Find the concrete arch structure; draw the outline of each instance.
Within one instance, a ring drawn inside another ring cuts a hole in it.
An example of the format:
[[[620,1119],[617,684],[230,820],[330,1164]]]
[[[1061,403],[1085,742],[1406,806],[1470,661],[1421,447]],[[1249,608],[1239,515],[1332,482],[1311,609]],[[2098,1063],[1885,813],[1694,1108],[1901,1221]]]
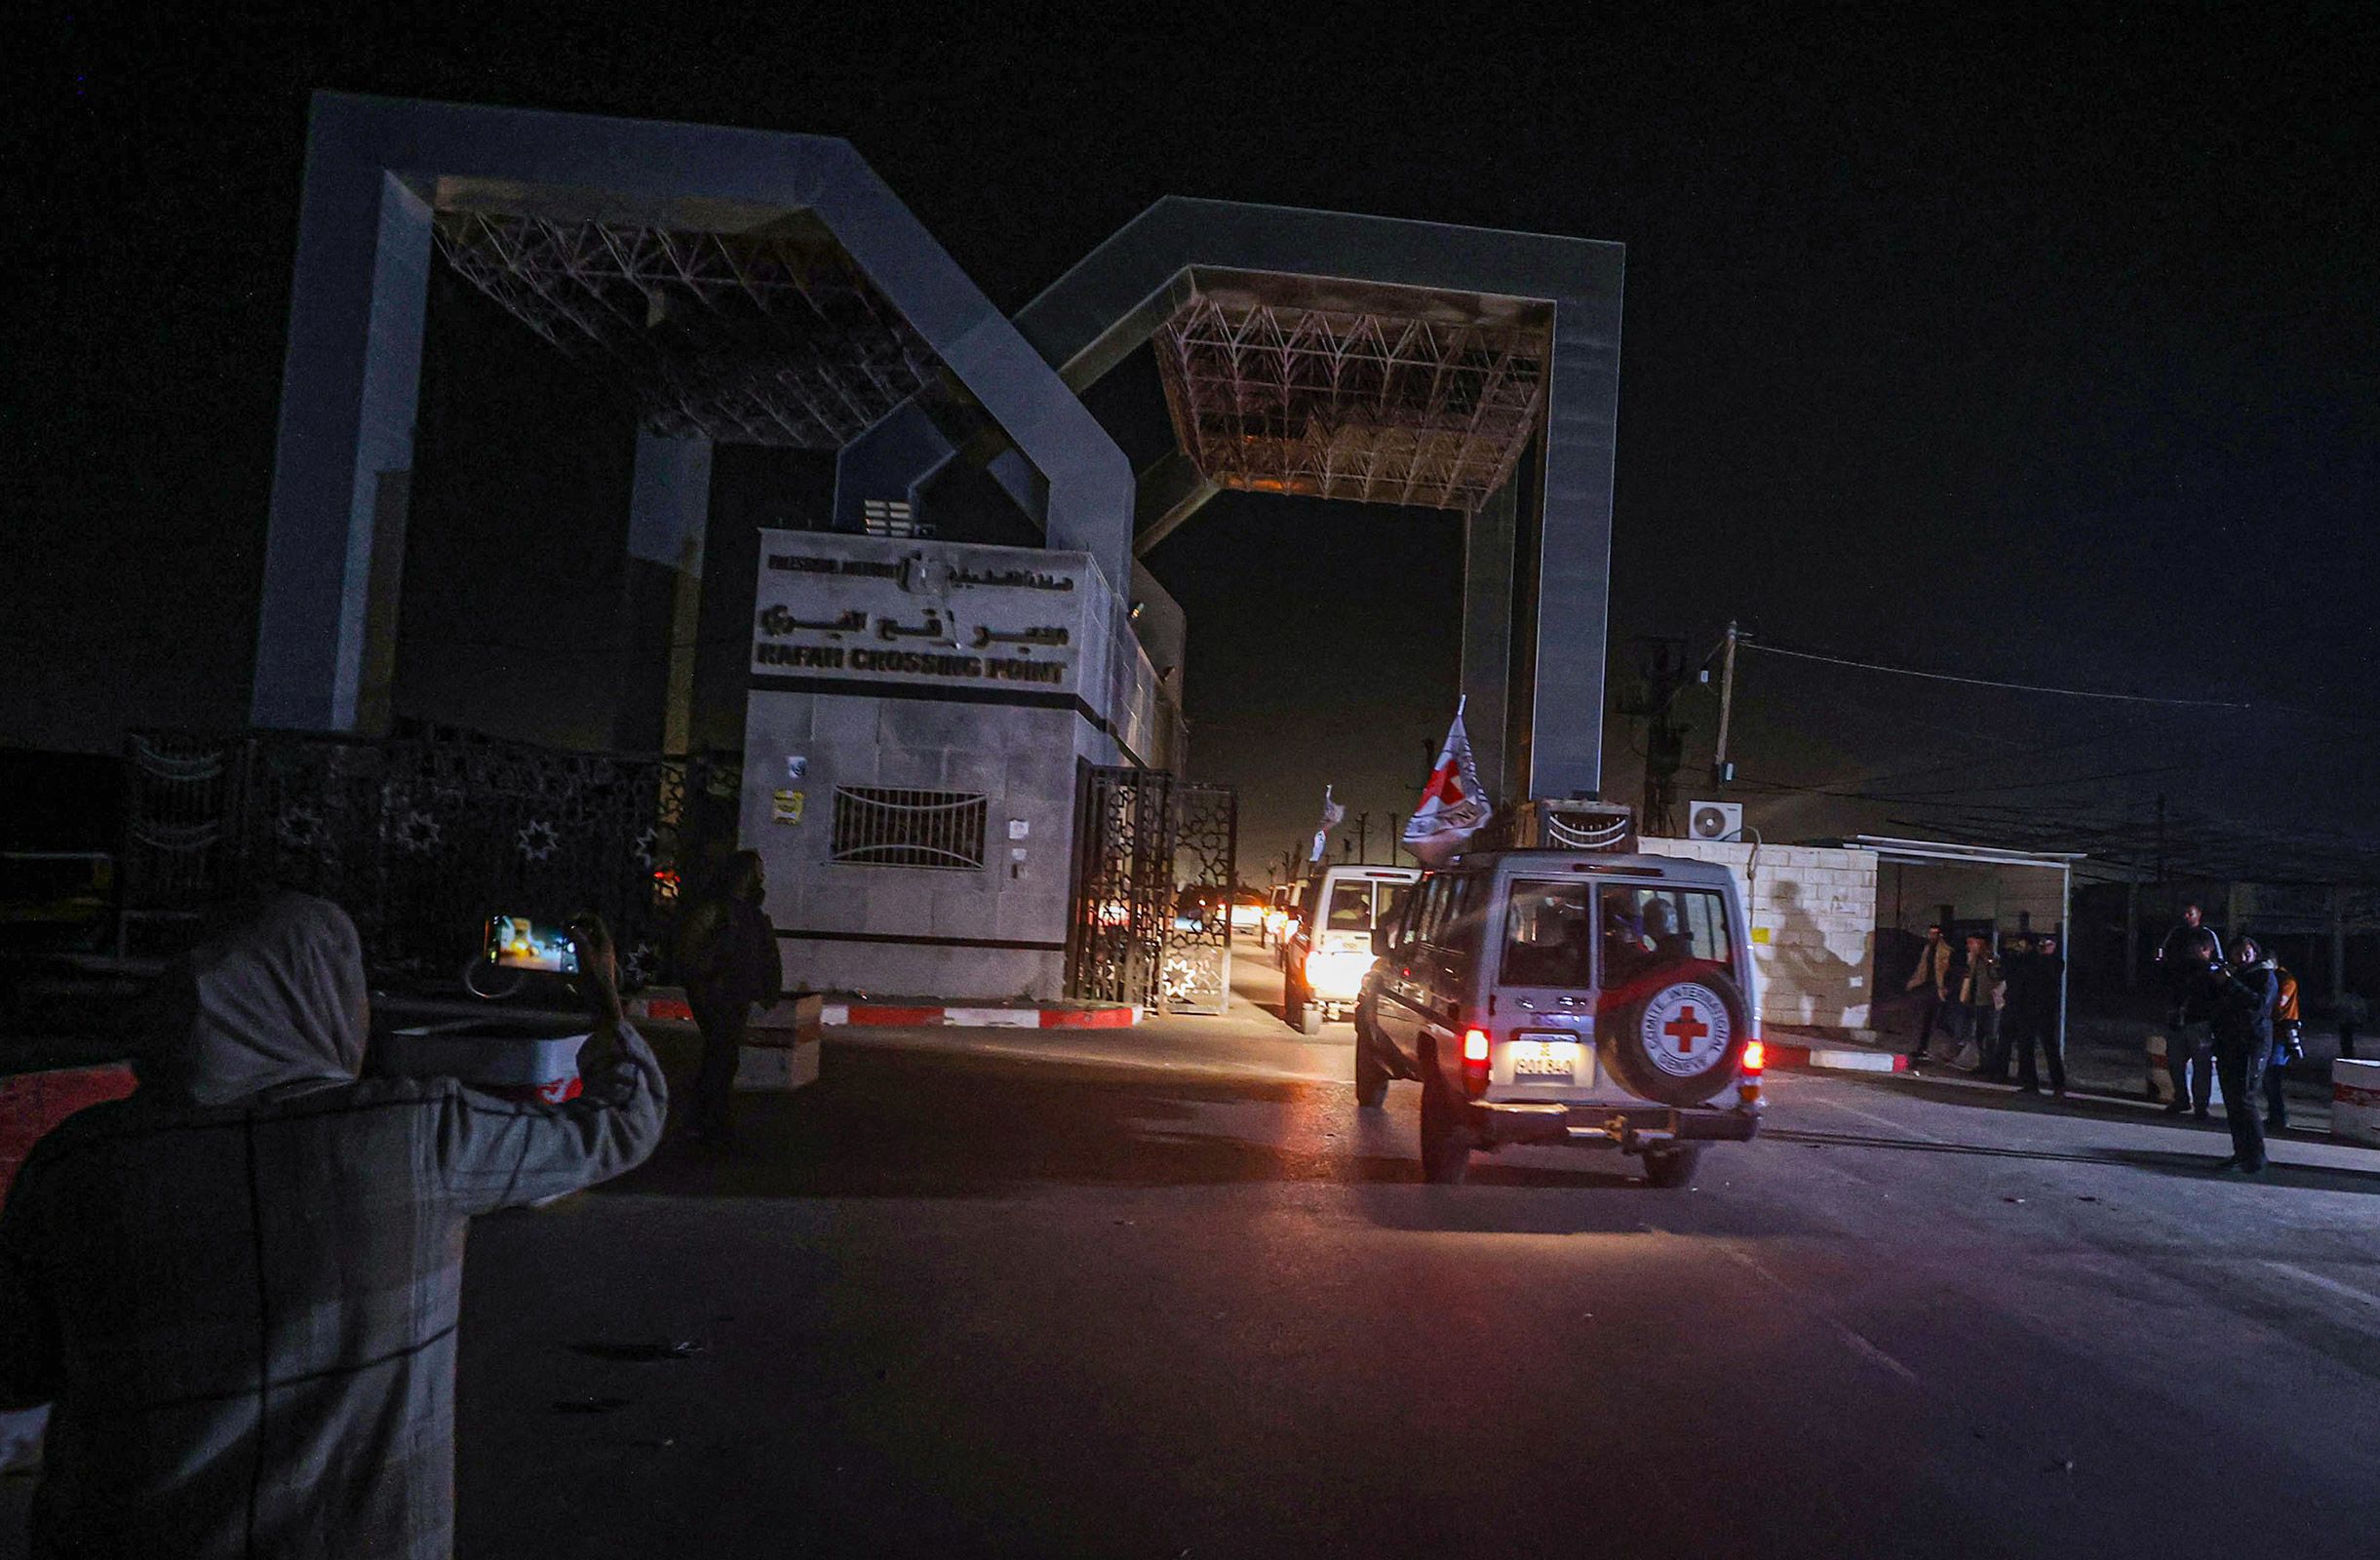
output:
[[[1073,392],[1084,392],[1151,339],[1204,287],[1248,289],[1289,306],[1378,305],[1480,317],[1520,304],[1550,313],[1551,364],[1534,453],[1487,502],[1466,509],[1463,684],[1483,773],[1507,796],[1567,799],[1598,790],[1624,247],[1617,243],[1212,200],[1164,198],[1124,226],[1018,312],[1015,328]],[[844,449],[845,488],[914,491],[955,455],[958,442],[914,401]],[[1185,522],[1219,489],[1180,448],[1135,479],[1134,550],[1143,554]],[[1031,514],[1036,497],[995,454],[988,467]]]
[[[815,217],[1009,439],[1045,495],[1040,514],[1051,547],[1089,552],[1118,584],[1130,576],[1131,470],[1115,445],[1051,370],[845,140],[782,133],[319,93],[312,101],[252,700],[256,725],[332,731],[371,731],[385,725],[413,450],[413,427],[435,215],[461,206],[713,229],[721,220],[800,212]],[[666,469],[685,455],[640,448],[640,487],[667,492]],[[674,536],[643,534],[638,544],[669,552]],[[654,517],[640,512],[631,535],[655,529]]]

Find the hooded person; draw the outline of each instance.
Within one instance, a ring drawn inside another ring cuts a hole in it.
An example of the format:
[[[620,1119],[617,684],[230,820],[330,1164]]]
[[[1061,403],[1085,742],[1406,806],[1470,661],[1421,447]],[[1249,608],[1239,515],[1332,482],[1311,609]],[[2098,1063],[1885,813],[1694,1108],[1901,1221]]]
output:
[[[445,1557],[451,1553],[455,1346],[465,1231],[471,1216],[572,1191],[640,1163],[657,1139],[665,1106],[662,1077],[642,1038],[620,1018],[607,934],[593,922],[576,933],[598,1024],[580,1059],[585,1093],[566,1105],[512,1104],[445,1078],[358,1077],[368,1037],[368,994],[357,931],[330,902],[291,894],[195,953],[174,980],[167,1022],[139,1065],[135,1095],[79,1112],[35,1146],[0,1212],[0,1408],[53,1402],[43,1481],[32,1499],[32,1552],[38,1556]]]

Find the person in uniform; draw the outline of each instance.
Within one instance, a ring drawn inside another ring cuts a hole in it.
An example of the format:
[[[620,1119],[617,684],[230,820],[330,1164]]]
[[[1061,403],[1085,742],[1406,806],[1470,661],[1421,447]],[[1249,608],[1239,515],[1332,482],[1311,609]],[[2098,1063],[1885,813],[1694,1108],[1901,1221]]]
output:
[[[2167,932],[2154,959],[2166,980],[2171,1000],[2168,1011],[2165,1062],[2174,1096],[2165,1108],[2165,1114],[2193,1113],[2201,1120],[2208,1117],[2214,1073],[2210,1049],[2201,1028],[2187,1019],[2187,994],[2198,978],[2193,951],[2202,935],[2211,949],[2211,961],[2219,967],[2225,959],[2221,938],[2204,924],[2202,907],[2194,901],[2184,905],[2180,921]]]
[[[776,1002],[782,992],[782,965],[773,929],[762,908],[765,894],[764,867],[758,851],[742,850],[723,858],[713,874],[705,893],[688,907],[677,940],[676,966],[704,1043],[693,1108],[683,1130],[689,1138],[718,1149],[731,1145],[733,1088],[752,1004]]]
[[[2052,1092],[2062,1097],[2067,1089],[2059,1025],[2064,963],[2055,935],[2046,933],[2037,939],[2029,959],[2023,990],[2023,1006],[2017,1063],[2017,1079],[2020,1092],[2038,1093],[2040,1086],[2035,1048],[2046,1061]],[[2012,990],[2009,1005],[2011,1013],[2018,1009],[2018,1000]]]

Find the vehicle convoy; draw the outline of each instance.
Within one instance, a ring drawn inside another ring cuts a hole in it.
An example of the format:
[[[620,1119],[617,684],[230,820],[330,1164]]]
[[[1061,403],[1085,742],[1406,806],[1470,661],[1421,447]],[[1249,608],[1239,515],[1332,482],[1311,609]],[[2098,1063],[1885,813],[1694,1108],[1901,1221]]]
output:
[[[1317,1034],[1323,1023],[1351,1016],[1373,959],[1374,930],[1402,918],[1406,897],[1421,877],[1420,869],[1344,864],[1317,866],[1305,884],[1298,912],[1281,948],[1284,976],[1283,1016],[1289,1026],[1307,1035]]]
[[[1260,931],[1260,944],[1274,950],[1276,955],[1295,913],[1295,888],[1283,886],[1270,889],[1268,906],[1263,915]]]
[[[1397,919],[1382,921],[1355,1015],[1355,1089],[1360,1107],[1379,1108],[1393,1077],[1422,1083],[1421,1147],[1425,1180],[1460,1183],[1472,1152],[1515,1144],[1565,1143],[1606,1147],[1643,1155],[1647,1178],[1660,1188],[1687,1185],[1705,1142],[1750,1140],[1760,1121],[1763,1046],[1751,1028],[1749,935],[1737,884],[1726,867],[1670,858],[1561,849],[1518,849],[1467,855],[1424,878]]]

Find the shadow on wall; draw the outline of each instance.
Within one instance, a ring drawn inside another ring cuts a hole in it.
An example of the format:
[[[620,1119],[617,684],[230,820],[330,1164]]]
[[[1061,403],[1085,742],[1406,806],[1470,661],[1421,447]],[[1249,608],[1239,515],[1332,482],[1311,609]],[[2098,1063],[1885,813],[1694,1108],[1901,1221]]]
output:
[[[1773,890],[1775,921],[1771,954],[1765,968],[1764,1016],[1787,1024],[1819,1028],[1846,1028],[1849,1007],[1869,1005],[1851,1001],[1853,980],[1864,973],[1865,961],[1856,965],[1832,952],[1816,919],[1802,905],[1800,884],[1779,880]]]

